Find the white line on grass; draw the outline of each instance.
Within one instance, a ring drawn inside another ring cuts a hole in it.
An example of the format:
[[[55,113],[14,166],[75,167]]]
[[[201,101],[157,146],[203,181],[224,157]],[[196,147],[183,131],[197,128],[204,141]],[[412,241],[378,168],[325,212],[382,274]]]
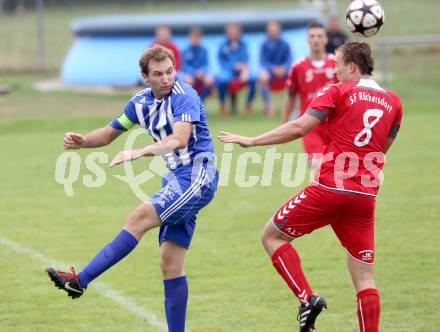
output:
[[[159,319],[155,314],[139,306],[130,298],[123,295],[104,283],[100,282],[94,282],[93,287],[97,289],[102,295],[119,304],[126,310],[138,316],[144,320],[149,324],[162,330],[166,330],[166,326],[164,322]],[[41,262],[47,266],[69,266],[64,262],[50,258],[30,247],[23,246],[21,244],[0,236],[0,244],[9,250],[26,255]]]

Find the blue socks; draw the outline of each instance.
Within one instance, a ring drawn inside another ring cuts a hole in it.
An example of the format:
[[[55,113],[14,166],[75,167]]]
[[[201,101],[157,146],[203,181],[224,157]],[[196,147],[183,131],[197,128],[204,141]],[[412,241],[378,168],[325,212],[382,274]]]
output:
[[[136,246],[138,242],[136,238],[127,231],[123,229],[116,237],[116,238],[104,247],[89,263],[78,275],[81,287],[86,288],[88,284],[131,252]],[[188,288],[186,276],[180,277],[163,281],[164,285],[165,300],[164,302],[169,332],[185,332],[185,326],[186,311],[188,296]]]
[[[89,283],[118,262],[132,251],[136,247],[138,240],[134,236],[124,229],[122,229],[115,239],[104,247],[89,263],[78,275],[81,287],[86,288]]]
[[[165,280],[163,281],[164,285],[165,301],[164,300],[165,309],[169,332],[185,332],[185,325],[186,311],[188,295],[188,288],[186,276],[182,276],[177,278]]]

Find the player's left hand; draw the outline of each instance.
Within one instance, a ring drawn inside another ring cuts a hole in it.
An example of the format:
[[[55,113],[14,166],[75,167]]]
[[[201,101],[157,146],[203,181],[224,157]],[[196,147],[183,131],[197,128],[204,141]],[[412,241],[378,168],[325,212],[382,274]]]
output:
[[[253,141],[251,137],[243,136],[227,132],[221,131],[220,132],[218,136],[219,140],[226,143],[235,143],[240,145],[241,146],[246,148],[252,146],[252,141]]]
[[[119,152],[116,156],[111,162],[109,166],[112,167],[121,164],[121,163],[130,161],[135,160],[143,156],[145,152],[141,149],[137,149],[135,150],[128,150]]]

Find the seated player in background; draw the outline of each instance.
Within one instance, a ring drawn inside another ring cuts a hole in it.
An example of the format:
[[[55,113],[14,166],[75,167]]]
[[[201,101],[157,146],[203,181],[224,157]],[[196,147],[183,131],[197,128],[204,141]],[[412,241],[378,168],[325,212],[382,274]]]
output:
[[[69,132],[64,138],[64,149],[94,148],[108,145],[125,132],[139,124],[152,136],[154,143],[139,149],[120,152],[109,165],[113,166],[139,158],[162,155],[170,172],[162,178],[162,189],[142,203],[129,214],[120,233],[109,243],[76,275],[73,269],[69,272],[62,272],[49,267],[46,271],[57,287],[67,292],[68,296],[75,298],[81,297],[92,281],[116,264],[131,252],[146,233],[159,226],[160,265],[163,281],[165,299],[164,303],[169,332],[183,332],[185,328],[188,288],[184,264],[194,231],[198,212],[211,201],[217,188],[218,174],[215,168],[215,160],[212,141],[207,124],[204,106],[194,89],[189,85],[176,78],[173,55],[169,50],[161,46],[157,45],[143,52],[140,61],[142,77],[150,87],[139,92],[127,104],[123,112],[112,121],[110,125],[97,129],[86,135]],[[134,282],[143,277],[141,273],[128,282]]]
[[[246,101],[246,114],[248,115],[252,112],[251,107],[255,95],[256,83],[256,78],[251,75],[248,63],[249,62],[248,49],[247,44],[241,39],[241,28],[239,24],[235,23],[230,23],[225,26],[226,40],[220,46],[218,53],[218,59],[220,67],[220,71],[216,79],[220,105],[220,115],[225,117],[228,113],[225,104],[228,89],[231,89],[230,84],[233,84],[233,90],[238,90],[231,94],[231,114],[237,114],[236,106],[235,93],[243,86],[248,85],[248,95]]]
[[[309,25],[308,30],[308,41],[310,52],[308,56],[298,60],[291,68],[286,83],[286,87],[288,95],[285,102],[281,123],[286,123],[293,112],[295,103],[296,96],[299,95],[300,101],[300,115],[303,115],[311,101],[321,89],[329,85],[337,82],[337,78],[335,74],[335,69],[334,54],[326,54],[325,47],[327,41],[326,32],[322,23],[314,22]],[[308,156],[308,160],[313,168],[317,160],[313,161],[313,154],[322,152],[323,147],[326,135],[326,121],[315,128],[302,138],[304,149]]]
[[[273,130],[255,137],[242,136],[225,132],[220,132],[220,141],[231,143],[237,143],[244,147],[280,144],[303,137],[328,118],[328,134],[320,169],[315,175],[315,181],[288,200],[273,216],[266,224],[261,237],[262,243],[274,266],[300,303],[298,318],[301,332],[311,332],[315,327],[315,319],[327,306],[325,299],[314,291],[309,284],[303,271],[299,255],[291,244],[293,240],[329,224],[346,250],[347,264],[357,296],[358,318],[360,332],[379,332],[380,300],[373,274],[374,253],[374,220],[375,200],[381,181],[381,170],[384,165],[386,153],[394,141],[399,130],[402,116],[402,108],[399,96],[382,87],[371,78],[373,70],[373,60],[370,47],[367,43],[347,42],[336,51],[336,72],[341,83],[324,88],[310,103],[306,112],[299,119],[288,122]]]
[[[176,71],[178,71],[181,69],[181,65],[180,52],[178,48],[172,41],[172,33],[171,28],[167,25],[159,25],[155,30],[155,39],[150,46],[159,45],[160,45],[172,51],[174,58],[174,60]]]
[[[272,117],[274,116],[274,109],[270,99],[270,83],[276,80],[282,80],[284,85],[285,80],[292,61],[292,57],[291,50],[287,42],[281,38],[281,26],[278,22],[273,20],[268,22],[266,26],[267,37],[261,46],[260,55],[260,63],[263,69],[259,73],[258,81],[264,104],[264,109],[267,116]]]
[[[214,85],[214,78],[208,72],[209,65],[208,58],[208,52],[201,44],[202,30],[197,27],[190,28],[189,35],[190,45],[183,51],[182,55],[183,59],[182,68],[183,80],[194,87],[203,101],[209,94]]]

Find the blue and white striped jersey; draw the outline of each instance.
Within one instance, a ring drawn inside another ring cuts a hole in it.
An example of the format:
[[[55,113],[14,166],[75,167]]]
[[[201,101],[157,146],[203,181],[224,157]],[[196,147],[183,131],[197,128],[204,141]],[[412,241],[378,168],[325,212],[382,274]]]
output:
[[[110,126],[116,129],[125,131],[130,129],[137,124],[143,127],[156,142],[172,134],[174,123],[179,121],[193,123],[193,129],[187,147],[164,155],[163,156],[168,168],[172,170],[179,168],[177,167],[192,165],[196,158],[208,158],[212,162],[214,157],[212,140],[209,131],[204,106],[196,91],[189,85],[176,78],[171,93],[161,100],[155,99],[150,88],[146,88],[138,93],[129,101],[124,110],[120,115],[112,120]]]

